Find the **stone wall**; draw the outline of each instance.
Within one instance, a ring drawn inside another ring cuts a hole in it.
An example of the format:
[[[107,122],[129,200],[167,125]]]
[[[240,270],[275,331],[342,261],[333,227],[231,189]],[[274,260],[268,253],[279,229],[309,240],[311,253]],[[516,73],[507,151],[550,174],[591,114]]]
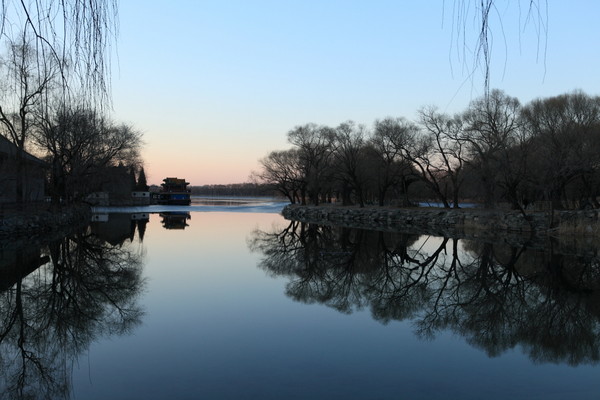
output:
[[[600,225],[598,211],[564,211],[552,213],[544,212],[529,212],[525,215],[517,211],[487,210],[474,208],[462,209],[416,208],[369,208],[347,207],[326,205],[322,206],[310,206],[288,205],[281,212],[286,219],[305,222],[367,229],[386,230],[443,236],[485,239],[494,239],[500,235],[505,239],[511,237],[526,238],[538,238],[561,233],[570,234],[596,235],[600,233],[598,229]]]
[[[89,223],[91,216],[91,210],[89,206],[85,205],[77,205],[55,211],[44,211],[28,213],[20,212],[12,212],[4,214],[0,219],[0,239],[5,240],[17,237],[30,237],[64,230],[65,228],[82,227]]]

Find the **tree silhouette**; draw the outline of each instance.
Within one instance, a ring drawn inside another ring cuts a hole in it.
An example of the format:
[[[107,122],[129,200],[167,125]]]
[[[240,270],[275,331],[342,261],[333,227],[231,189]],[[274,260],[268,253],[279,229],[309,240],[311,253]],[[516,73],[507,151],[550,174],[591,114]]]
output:
[[[286,295],[295,300],[306,303],[320,303],[346,314],[369,308],[374,319],[384,323],[394,320],[411,319],[420,337],[433,337],[440,331],[451,330],[463,336],[467,342],[494,357],[518,345],[535,362],[579,364],[597,364],[600,360],[600,261],[595,251],[574,253],[559,251],[560,246],[551,243],[548,249],[517,247],[501,243],[478,242],[446,238],[422,238],[412,235],[331,227],[292,222],[285,229],[269,232],[257,230],[248,239],[249,248],[264,255],[257,266],[274,276],[287,276]],[[436,243],[425,250],[424,241]]]
[[[146,177],[145,172],[143,167],[141,167],[138,177],[137,183],[136,190],[141,191],[147,191],[149,190],[149,186],[148,186]]]
[[[47,253],[46,263],[35,271],[22,274],[14,285],[0,294],[0,385],[3,389],[0,398],[21,399],[69,398],[70,389],[70,372],[73,364],[82,352],[86,351],[92,342],[103,336],[128,334],[140,323],[143,312],[136,300],[145,284],[141,276],[142,263],[139,254],[127,246],[111,245],[87,231],[54,241],[43,248],[42,254]]]

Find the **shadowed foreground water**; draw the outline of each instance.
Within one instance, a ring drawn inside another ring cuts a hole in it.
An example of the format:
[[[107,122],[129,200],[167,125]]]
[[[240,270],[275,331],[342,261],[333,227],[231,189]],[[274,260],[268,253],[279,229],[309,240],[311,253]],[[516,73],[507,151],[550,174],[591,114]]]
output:
[[[141,399],[281,399],[328,398],[385,399],[596,399],[600,393],[600,331],[600,258],[594,249],[549,242],[549,249],[515,248],[501,242],[483,243],[445,238],[366,231],[292,223],[272,212],[174,211],[106,214],[85,231],[37,247],[1,248],[0,349],[2,398]]]

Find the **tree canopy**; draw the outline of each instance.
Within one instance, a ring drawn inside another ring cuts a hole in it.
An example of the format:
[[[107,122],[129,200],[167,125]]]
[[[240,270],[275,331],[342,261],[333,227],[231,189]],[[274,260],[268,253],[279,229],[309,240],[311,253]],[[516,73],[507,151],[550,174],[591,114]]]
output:
[[[260,162],[263,169],[255,174],[259,181],[273,185],[293,203],[339,202],[344,205],[387,204],[409,205],[432,200],[446,207],[457,207],[464,201],[481,203],[490,209],[505,204],[514,209],[523,210],[534,203],[543,208],[600,207],[600,162],[597,149],[600,144],[600,98],[577,91],[553,97],[535,100],[525,105],[502,91],[496,89],[472,102],[464,111],[455,115],[447,115],[432,107],[421,108],[418,121],[413,122],[401,117],[389,117],[375,121],[372,129],[347,121],[334,128],[309,123],[296,127],[287,134],[291,149],[272,152]]]

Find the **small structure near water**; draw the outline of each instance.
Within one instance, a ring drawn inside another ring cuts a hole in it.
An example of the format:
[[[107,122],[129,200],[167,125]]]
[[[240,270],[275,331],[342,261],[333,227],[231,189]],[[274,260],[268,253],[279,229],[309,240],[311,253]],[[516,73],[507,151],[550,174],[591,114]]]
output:
[[[190,205],[191,201],[191,191],[186,187],[190,184],[184,180],[186,179],[181,179],[174,177],[168,177],[162,180],[164,182],[158,196],[158,204],[171,205]]]

